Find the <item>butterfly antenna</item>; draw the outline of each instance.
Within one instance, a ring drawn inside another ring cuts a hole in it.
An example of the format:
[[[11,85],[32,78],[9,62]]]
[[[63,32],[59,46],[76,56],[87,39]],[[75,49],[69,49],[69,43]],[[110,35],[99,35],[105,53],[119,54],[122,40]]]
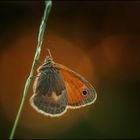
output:
[[[51,59],[52,57],[50,50],[51,49],[47,49],[48,51],[48,53],[50,57]]]

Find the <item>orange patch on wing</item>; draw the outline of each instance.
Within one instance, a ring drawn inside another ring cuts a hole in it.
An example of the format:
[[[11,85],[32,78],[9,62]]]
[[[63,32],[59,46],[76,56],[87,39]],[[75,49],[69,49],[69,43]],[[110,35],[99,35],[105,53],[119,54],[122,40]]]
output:
[[[84,97],[81,90],[82,88],[82,87],[86,86],[82,83],[83,82],[79,80],[78,77],[77,77],[65,70],[61,69],[60,71],[64,79],[65,84],[67,89],[68,97],[68,104],[71,105],[77,103],[79,103],[82,99],[83,101]]]

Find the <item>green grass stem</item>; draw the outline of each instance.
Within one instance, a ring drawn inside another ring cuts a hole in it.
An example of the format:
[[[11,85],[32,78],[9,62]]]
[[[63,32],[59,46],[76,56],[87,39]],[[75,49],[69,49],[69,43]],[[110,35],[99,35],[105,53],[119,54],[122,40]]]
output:
[[[12,140],[14,136],[19,120],[23,107],[26,97],[26,96],[28,92],[31,81],[34,73],[35,69],[36,66],[40,56],[42,43],[43,42],[43,38],[46,26],[47,21],[51,8],[52,5],[52,1],[50,0],[46,0],[45,3],[45,8],[43,17],[41,23],[39,30],[38,41],[37,47],[33,62],[29,76],[26,81],[23,93],[23,95],[19,109],[14,123],[12,129],[9,139]]]

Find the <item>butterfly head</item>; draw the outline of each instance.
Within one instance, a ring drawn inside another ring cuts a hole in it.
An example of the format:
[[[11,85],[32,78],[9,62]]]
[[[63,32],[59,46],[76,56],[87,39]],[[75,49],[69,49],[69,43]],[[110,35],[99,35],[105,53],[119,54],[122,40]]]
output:
[[[48,54],[45,59],[44,62],[46,65],[51,65],[55,64],[52,57],[50,50],[49,48],[48,50]]]

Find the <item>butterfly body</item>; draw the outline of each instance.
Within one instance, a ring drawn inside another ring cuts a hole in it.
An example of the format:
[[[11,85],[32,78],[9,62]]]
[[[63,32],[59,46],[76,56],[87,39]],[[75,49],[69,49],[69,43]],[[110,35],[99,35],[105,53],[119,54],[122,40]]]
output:
[[[96,100],[97,96],[95,91],[91,84],[86,80],[82,76],[66,67],[60,64],[55,63],[52,59],[52,57],[49,50],[49,54],[42,65],[38,68],[38,75],[36,79],[35,80],[33,90],[34,94],[33,95],[30,99],[31,105],[39,112],[52,117],[59,116],[65,113],[68,107],[69,108],[78,108],[92,103]]]

